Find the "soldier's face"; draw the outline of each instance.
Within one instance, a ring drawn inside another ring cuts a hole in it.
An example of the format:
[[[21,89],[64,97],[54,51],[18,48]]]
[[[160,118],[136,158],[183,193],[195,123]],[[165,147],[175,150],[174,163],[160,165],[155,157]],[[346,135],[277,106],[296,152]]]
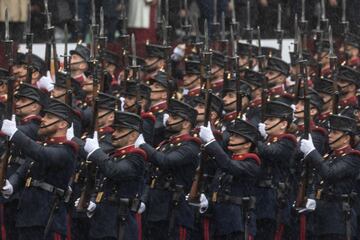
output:
[[[98,123],[99,127],[104,127],[111,126],[113,124],[114,118],[114,112],[107,109],[105,109],[99,108],[97,118]]]
[[[85,69],[86,65],[86,62],[85,61],[80,55],[76,54],[72,54],[70,60],[70,69],[72,70],[76,70]]]
[[[198,114],[197,115],[197,122],[200,123],[204,122],[204,121],[205,105],[203,103],[199,103],[195,106],[195,110],[196,110]]]
[[[24,65],[14,65],[12,68],[12,72],[13,76],[15,76],[17,80],[17,81],[21,82],[19,81],[25,82],[27,77],[27,69],[26,65],[22,64]]]
[[[184,87],[189,88],[189,89],[193,88],[197,85],[200,85],[200,78],[196,75],[192,74],[187,74],[185,75],[184,75],[183,79],[183,83]],[[199,80],[199,81],[195,81],[198,80]]]
[[[112,145],[116,148],[120,148],[129,145],[129,142],[130,134],[135,131],[134,130],[125,128],[118,128],[117,130],[116,128],[112,135]]]
[[[66,89],[59,87],[55,86],[51,93],[51,95],[52,97],[57,99],[63,102],[65,101]]]
[[[250,150],[251,144],[248,140],[241,136],[237,134],[231,133],[229,139],[228,146],[228,150],[232,151],[234,153],[241,151],[247,150],[248,152],[249,148]]]
[[[232,111],[235,110],[236,106],[236,95],[235,91],[231,91],[227,92],[223,98],[224,106],[224,110],[230,112],[228,111]]]
[[[166,90],[163,85],[160,84],[156,82],[154,82],[154,83],[150,85],[151,91],[151,95],[150,97],[152,101],[166,100]]]
[[[241,55],[239,58],[239,66],[242,67],[243,67],[248,64],[248,56]]]
[[[212,69],[211,70],[211,71],[213,78],[217,79],[222,78],[224,73],[224,69],[217,65],[213,65]]]
[[[319,93],[319,94],[321,97],[324,103],[323,108],[323,110],[331,109],[332,107],[332,96],[328,94],[323,93]]]
[[[296,118],[298,118],[303,119],[304,117],[304,100],[303,102],[302,100],[298,102],[295,107],[295,111],[294,114]]]
[[[350,137],[344,133],[345,132],[335,130],[331,130],[329,134],[329,144],[331,149],[333,150],[338,149],[344,146],[345,145],[349,144],[350,140]]]
[[[351,92],[356,93],[356,88],[355,84],[352,83],[341,79],[339,79],[337,83],[338,83],[339,88],[340,92],[342,95],[346,95]]]
[[[82,90],[86,93],[92,93],[93,89],[93,79],[91,75],[90,76],[85,78],[82,88]]]
[[[272,70],[265,72],[265,75],[268,79],[268,83],[273,85],[277,85],[285,83],[286,77],[280,73],[276,71],[270,71]]]
[[[183,128],[184,119],[181,117],[177,115],[173,114],[169,114],[169,117],[167,121],[166,128],[169,132],[176,133],[180,132]]]
[[[56,116],[52,114],[46,113],[42,119],[41,118],[41,122],[40,127],[38,131],[38,135],[42,137],[49,137],[56,133],[60,127],[61,122],[65,122],[63,120]]]
[[[269,117],[271,118],[267,118],[264,123],[265,123],[265,129],[267,134],[270,135],[276,135],[281,133],[285,131],[287,126],[287,122],[286,121],[279,118],[273,117]]]
[[[136,96],[135,96],[128,95],[124,96],[124,107],[126,111],[133,112],[135,110],[136,102]]]
[[[27,98],[21,97],[15,99],[15,111],[16,115],[20,117],[24,117],[34,113],[37,114],[37,112],[35,112],[37,103],[33,100]]]

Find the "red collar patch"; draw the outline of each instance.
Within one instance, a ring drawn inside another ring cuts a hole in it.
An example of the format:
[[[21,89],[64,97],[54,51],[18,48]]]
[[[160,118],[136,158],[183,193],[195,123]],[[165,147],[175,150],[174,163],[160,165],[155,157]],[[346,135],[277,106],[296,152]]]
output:
[[[114,129],[112,127],[108,126],[106,127],[100,128],[98,131],[100,135],[102,135],[108,133],[113,133],[114,131]]]
[[[247,159],[251,159],[255,160],[258,165],[262,164],[261,163],[261,161],[258,155],[254,153],[247,153],[245,154],[233,154],[232,156],[232,160],[238,161],[242,161]]]
[[[172,136],[169,140],[169,142],[173,144],[177,144],[181,142],[193,141],[194,142],[198,144],[199,145],[201,145],[201,142],[199,138],[194,137],[187,133],[185,134],[174,136]]]
[[[167,102],[165,101],[163,101],[151,107],[150,110],[152,113],[156,113],[162,110],[163,110],[163,111],[167,109]]]
[[[350,97],[346,99],[344,99],[339,102],[339,104],[341,107],[345,107],[350,105],[351,106],[356,106],[358,104],[358,100],[356,96],[351,96],[353,97]]]
[[[156,121],[156,119],[152,112],[141,112],[141,118],[144,119],[150,119],[154,124]]]
[[[133,145],[130,145],[116,150],[114,154],[111,156],[116,157],[121,157],[127,154],[131,154],[132,153],[141,155],[144,159],[146,162],[147,158],[147,155],[145,151],[139,148],[137,148]]]
[[[225,121],[229,121],[229,122],[233,120],[237,117],[237,112],[235,111],[228,113],[225,115],[224,114],[223,120]]]
[[[291,141],[296,144],[297,142],[296,138],[293,134],[285,133],[283,134],[271,136],[270,137],[267,142],[273,143],[283,139],[287,139]]]
[[[29,116],[28,116],[22,119],[20,122],[21,125],[25,124],[31,121],[34,121],[41,122],[41,117],[36,115],[31,115]]]
[[[72,141],[68,141],[65,136],[61,137],[58,137],[50,138],[45,141],[46,144],[51,145],[68,145],[72,148],[74,152],[78,152],[79,148],[78,144]]]

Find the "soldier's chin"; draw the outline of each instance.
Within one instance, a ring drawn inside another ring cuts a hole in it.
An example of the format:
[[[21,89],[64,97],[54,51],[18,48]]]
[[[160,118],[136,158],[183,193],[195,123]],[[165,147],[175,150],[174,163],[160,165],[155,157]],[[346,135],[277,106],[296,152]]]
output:
[[[43,137],[42,138],[51,136],[54,132],[55,134],[55,130],[53,131],[48,128],[42,128],[40,127],[38,131],[38,133],[39,137]]]

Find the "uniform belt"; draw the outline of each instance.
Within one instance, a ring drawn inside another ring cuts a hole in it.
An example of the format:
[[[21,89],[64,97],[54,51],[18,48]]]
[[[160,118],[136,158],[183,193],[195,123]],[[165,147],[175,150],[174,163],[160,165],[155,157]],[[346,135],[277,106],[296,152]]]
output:
[[[242,205],[243,203],[243,197],[239,197],[223,194],[221,194],[213,193],[212,202],[217,203],[229,203],[237,205]]]
[[[320,199],[320,200],[331,201],[348,201],[352,200],[357,196],[354,193],[338,195],[327,193],[322,193]]]
[[[125,205],[129,207],[130,211],[137,212],[140,206],[141,202],[141,200],[140,199],[135,197],[136,198],[122,198],[117,196],[113,194],[114,195],[109,195],[108,197],[104,197],[104,200],[106,200],[112,203],[114,203],[120,205]]]
[[[58,196],[63,197],[65,196],[66,191],[62,189],[56,187],[52,185],[42,181],[37,180],[30,178],[29,177],[26,181],[26,183],[25,187],[34,187],[42,189],[42,190],[57,194]]]
[[[261,180],[263,181],[259,181],[257,184],[257,187],[264,188],[275,188],[275,187],[272,182],[272,180]]]

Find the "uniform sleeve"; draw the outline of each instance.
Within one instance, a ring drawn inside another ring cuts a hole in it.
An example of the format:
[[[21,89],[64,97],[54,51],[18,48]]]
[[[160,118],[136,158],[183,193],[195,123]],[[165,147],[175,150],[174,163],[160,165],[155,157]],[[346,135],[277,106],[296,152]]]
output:
[[[63,160],[71,156],[68,156],[69,152],[64,148],[45,146],[37,143],[33,140],[20,131],[17,131],[14,135],[11,140],[16,146],[22,150],[24,154],[31,157],[34,161],[39,162],[45,166],[49,166],[57,168],[63,168],[67,162]]]
[[[313,165],[318,171],[321,177],[327,180],[335,180],[344,178],[344,177],[353,175],[360,170],[360,159],[356,155],[356,159],[350,156],[345,157],[339,161],[334,161],[331,165],[326,161],[325,161],[317,150],[314,150],[306,156],[306,160],[311,162]]]
[[[200,147],[194,142],[189,141],[184,143],[174,151],[168,153],[164,153],[156,150],[148,144],[141,145],[141,148],[146,151],[149,158],[149,161],[159,166],[164,169],[169,169],[174,168],[194,162],[194,159],[197,159],[200,151]]]
[[[94,152],[94,153],[90,155],[89,160],[95,162],[99,167],[102,172],[106,177],[119,179],[133,177],[137,177],[144,172],[144,159],[138,154],[129,154],[123,159],[117,161],[110,157],[103,151],[99,149]]]
[[[16,191],[20,188],[19,187],[24,185],[24,181],[26,177],[28,171],[33,161],[28,158],[24,164],[20,165],[20,166],[9,178],[9,182],[13,185],[14,191]]]
[[[255,159],[250,159],[242,161],[235,161],[231,160],[221,147],[216,141],[215,141],[207,145],[205,149],[208,154],[213,157],[219,167],[223,170],[224,170],[233,175],[237,175],[238,176],[243,175],[247,175],[252,177],[256,177],[259,173],[260,171],[260,167],[257,163]]]

